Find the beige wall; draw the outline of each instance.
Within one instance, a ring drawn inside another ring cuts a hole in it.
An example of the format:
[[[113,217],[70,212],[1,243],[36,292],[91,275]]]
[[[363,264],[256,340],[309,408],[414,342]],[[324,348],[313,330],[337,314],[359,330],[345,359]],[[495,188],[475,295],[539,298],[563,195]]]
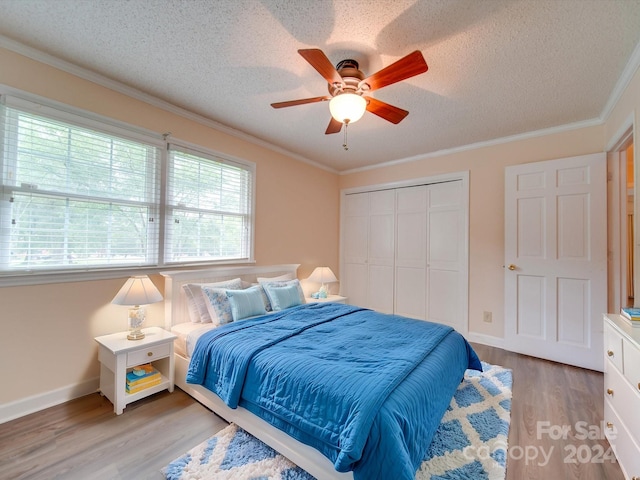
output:
[[[328,265],[337,271],[339,201],[338,176],[205,126],[6,50],[0,49],[0,84],[12,87],[161,133],[171,131],[173,137],[254,162],[257,174],[256,195],[255,254],[257,264],[300,263],[299,276],[305,279],[317,265]],[[89,384],[100,374],[94,336],[124,330],[127,324],[123,308],[109,303],[126,278],[109,280],[0,288],[0,405],[76,385]],[[163,304],[149,306],[147,324],[163,325]],[[163,276],[152,275],[152,280],[163,291]]]

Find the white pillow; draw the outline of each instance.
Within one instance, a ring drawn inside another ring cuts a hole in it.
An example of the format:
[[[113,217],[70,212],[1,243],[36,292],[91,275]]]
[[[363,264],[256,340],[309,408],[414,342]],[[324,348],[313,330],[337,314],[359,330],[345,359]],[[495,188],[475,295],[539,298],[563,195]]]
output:
[[[207,305],[209,302],[202,292],[202,286],[218,287],[228,289],[240,289],[243,283],[239,277],[235,279],[218,282],[199,284],[187,284],[183,285],[183,289],[187,297],[187,305],[191,322],[196,323],[206,323],[213,322]]]
[[[286,281],[294,280],[295,278],[292,272],[278,276],[274,277],[267,278],[269,277],[257,277],[257,282],[260,284],[269,282]]]
[[[225,290],[231,307],[233,321],[237,321],[256,316],[266,314],[266,310],[261,291],[262,291],[262,286],[256,286],[241,290]]]

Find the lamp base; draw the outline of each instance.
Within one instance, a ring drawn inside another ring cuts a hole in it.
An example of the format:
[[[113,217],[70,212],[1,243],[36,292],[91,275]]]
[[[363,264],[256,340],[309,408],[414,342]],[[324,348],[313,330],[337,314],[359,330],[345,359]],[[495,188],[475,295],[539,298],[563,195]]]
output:
[[[136,330],[130,331],[126,338],[129,340],[139,340],[145,338],[145,333],[138,329]]]
[[[130,308],[128,314],[128,322],[129,332],[127,336],[127,340],[139,340],[145,338],[145,333],[140,330],[145,320],[145,311],[143,307],[135,306]]]

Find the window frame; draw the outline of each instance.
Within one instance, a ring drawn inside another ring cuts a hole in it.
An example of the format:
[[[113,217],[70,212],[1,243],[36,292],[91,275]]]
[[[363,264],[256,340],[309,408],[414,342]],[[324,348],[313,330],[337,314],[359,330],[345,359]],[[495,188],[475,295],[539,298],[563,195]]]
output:
[[[70,269],[56,268],[4,271],[0,272],[0,287],[54,283],[117,278],[144,273],[151,274],[172,268],[255,263],[254,253],[256,190],[256,163],[239,158],[173,137],[169,134],[162,134],[88,111],[0,85],[0,101],[9,107],[18,109],[54,120],[89,129],[135,142],[139,142],[159,148],[156,188],[155,194],[160,222],[154,229],[158,246],[155,260],[152,264],[133,266],[101,267],[97,265]],[[249,173],[248,193],[251,197],[248,202],[247,258],[214,260],[202,260],[190,262],[167,262],[165,258],[166,239],[167,201],[170,144],[181,150],[189,150],[208,158],[241,167]],[[0,121],[0,153],[4,147],[4,124]],[[0,169],[4,168],[4,158],[0,157]],[[5,243],[0,237],[0,247]]]

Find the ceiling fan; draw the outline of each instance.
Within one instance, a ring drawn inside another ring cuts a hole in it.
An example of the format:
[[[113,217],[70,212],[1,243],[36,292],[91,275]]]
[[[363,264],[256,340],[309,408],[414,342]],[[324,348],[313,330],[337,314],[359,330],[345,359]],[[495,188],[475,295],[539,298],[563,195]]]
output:
[[[280,108],[326,101],[330,101],[330,111],[332,116],[325,134],[339,133],[343,124],[347,125],[360,119],[366,110],[392,123],[397,124],[405,118],[409,112],[372,97],[365,95],[370,92],[425,72],[429,69],[421,51],[415,51],[377,72],[365,78],[364,74],[360,71],[358,61],[351,59],[346,59],[339,62],[335,68],[325,54],[319,49],[301,49],[297,51],[328,83],[329,95],[275,103],[270,104],[274,108]]]

